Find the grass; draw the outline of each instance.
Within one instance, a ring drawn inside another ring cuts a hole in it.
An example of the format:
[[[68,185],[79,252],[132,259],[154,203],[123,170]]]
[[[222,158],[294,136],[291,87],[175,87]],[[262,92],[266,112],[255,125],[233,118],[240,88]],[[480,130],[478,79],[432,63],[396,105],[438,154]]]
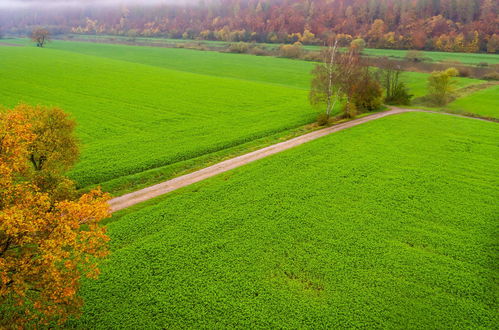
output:
[[[83,318],[69,325],[83,328],[223,328],[227,327],[246,328],[358,327],[379,328],[492,328],[499,322],[497,312],[498,272],[497,247],[498,145],[499,128],[496,123],[424,113],[407,113],[381,119],[340,132],[234,170],[115,215],[108,227],[112,242],[112,255],[103,265],[100,280],[86,282],[81,290],[86,303]]]
[[[425,57],[427,60],[437,62],[459,62],[463,64],[468,64],[475,65],[480,63],[499,64],[499,54],[469,53],[460,53],[429,51],[424,51]],[[189,40],[175,39],[153,38],[139,37],[134,39],[139,42],[149,42],[159,44],[174,44],[197,43],[213,46],[218,46],[223,47],[231,42],[213,41],[205,41]],[[375,57],[388,57],[397,59],[401,59],[405,58],[407,51],[405,50],[387,49],[380,49],[368,48],[364,50],[364,54]],[[107,40],[110,38],[117,40],[122,40],[126,41],[130,39],[129,37],[111,36],[96,36],[74,35],[74,37],[81,39],[100,39]],[[258,45],[268,48],[276,48],[280,46],[276,44],[263,43]],[[315,51],[320,50],[320,46],[313,46],[304,46],[305,49]]]
[[[499,119],[499,85],[495,85],[486,89],[480,90],[473,93],[460,98],[453,102],[446,107],[456,113],[464,113],[477,114],[493,118]]]
[[[81,161],[69,175],[84,189],[98,185],[113,193],[121,193],[142,186],[159,182],[181,173],[252,148],[257,148],[288,135],[292,131],[315,120],[318,110],[312,109],[308,103],[308,91],[313,63],[279,58],[178,49],[60,41],[53,41],[44,49],[38,49],[25,39],[8,40],[28,47],[0,47],[0,55],[4,65],[0,67],[0,103],[10,107],[22,101],[33,104],[56,105],[71,113],[78,123],[78,133],[83,145]],[[409,72],[403,75],[413,94],[420,97],[426,93],[426,74]],[[482,82],[474,79],[458,78],[459,86],[467,86]]]
[[[413,94],[415,98],[424,96],[427,94],[428,74],[424,73],[414,72],[404,72],[401,79],[405,82],[409,89],[411,94]],[[454,78],[456,82],[456,88],[462,88],[470,86],[476,84],[480,84],[484,82],[483,80],[474,79],[470,78],[466,78],[458,77],[459,78]]]
[[[152,65],[177,70],[216,76],[242,79],[261,82],[269,82],[282,85],[295,87],[308,90],[310,86],[310,72],[315,64],[308,62],[261,56],[234,54],[223,54],[215,52],[204,52],[181,49],[171,49],[148,47],[106,44],[98,45],[82,42],[65,42],[55,41],[50,47],[94,56],[105,57],[138,63]],[[425,95],[428,74],[416,72],[405,72],[403,78],[413,94],[417,97]],[[457,78],[459,88],[483,82],[481,80],[468,78]],[[217,64],[223,61],[224,65]]]
[[[182,72],[161,67],[80,54],[54,49],[38,49],[34,47],[0,47],[0,55],[3,64],[0,68],[0,98],[3,105],[12,106],[22,101],[34,104],[56,105],[71,113],[78,122],[78,134],[83,144],[82,160],[70,174],[83,187],[97,184],[212,153],[309,123],[315,119],[317,111],[309,107],[306,90],[281,85]],[[222,70],[227,64],[220,63]],[[243,64],[247,58],[240,57]]]

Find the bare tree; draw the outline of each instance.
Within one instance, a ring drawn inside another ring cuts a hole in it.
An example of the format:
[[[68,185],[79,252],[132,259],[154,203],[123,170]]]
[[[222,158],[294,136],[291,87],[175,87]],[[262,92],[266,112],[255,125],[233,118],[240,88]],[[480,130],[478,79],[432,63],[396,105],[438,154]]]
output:
[[[48,30],[44,28],[35,28],[31,33],[31,40],[37,44],[37,47],[43,47],[50,37],[50,34]]]
[[[332,45],[322,50],[322,62],[316,66],[312,72],[313,76],[309,98],[312,105],[317,106],[326,106],[326,116],[329,118],[336,104],[339,99],[345,99],[347,110],[355,90],[356,83],[360,76],[361,63],[359,54],[352,49],[345,53],[339,52],[337,40]]]
[[[341,86],[338,84],[337,73],[335,66],[338,53],[338,40],[334,44],[323,50],[321,55],[323,59],[322,63],[317,65],[312,72],[314,76],[311,85],[311,89],[309,97],[311,104],[320,106],[326,103],[326,115],[329,117],[334,107],[341,92]]]

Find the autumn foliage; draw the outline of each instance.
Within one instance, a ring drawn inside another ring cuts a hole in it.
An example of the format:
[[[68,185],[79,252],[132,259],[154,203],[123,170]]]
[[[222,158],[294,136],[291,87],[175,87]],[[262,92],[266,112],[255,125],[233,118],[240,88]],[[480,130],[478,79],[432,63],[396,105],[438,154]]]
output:
[[[82,302],[77,294],[82,276],[95,277],[99,274],[96,261],[108,254],[107,243],[109,239],[105,233],[105,228],[99,225],[99,221],[109,216],[108,196],[97,189],[74,200],[54,199],[51,190],[44,191],[32,180],[34,164],[30,161],[34,148],[42,150],[46,147],[40,134],[43,130],[36,130],[37,125],[44,126],[39,122],[35,123],[33,118],[40,118],[42,112],[50,113],[50,109],[36,108],[22,105],[10,110],[0,112],[0,327],[16,325],[21,326],[32,324],[47,324],[54,321],[63,322],[71,315],[77,315]],[[72,134],[72,130],[68,130],[66,134]],[[47,157],[53,157],[48,151]]]
[[[99,9],[78,7],[63,12],[43,9],[27,12],[0,14],[0,20],[6,31],[21,32],[28,26],[39,25],[51,26],[52,33],[102,34],[127,36],[133,39],[137,36],[211,40],[234,42],[253,42],[323,44],[333,39],[341,40],[340,46],[347,46],[358,37],[364,39],[369,47],[470,52],[499,53],[499,2],[494,0],[313,0],[204,0],[200,1],[171,1],[167,4],[145,5],[122,6],[109,6]]]
[[[49,39],[50,34],[48,30],[44,28],[35,28],[31,33],[30,37],[32,41],[36,43],[37,47],[43,47],[45,44]]]

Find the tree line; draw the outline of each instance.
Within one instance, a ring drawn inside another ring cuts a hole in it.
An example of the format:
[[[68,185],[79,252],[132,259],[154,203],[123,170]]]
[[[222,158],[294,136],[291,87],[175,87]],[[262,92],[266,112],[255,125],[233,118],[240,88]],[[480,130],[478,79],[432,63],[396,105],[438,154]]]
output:
[[[87,8],[74,8],[55,12],[39,10],[35,13],[12,13],[0,15],[0,21],[6,31],[13,33],[25,33],[35,25],[51,26],[52,33],[108,34],[115,35],[178,38],[208,40],[283,43],[323,44],[332,40],[340,40],[339,46],[349,45],[354,39],[363,38],[369,47],[384,48],[499,53],[499,20],[498,15],[499,3],[494,0],[306,0],[202,0],[194,5],[175,5]]]

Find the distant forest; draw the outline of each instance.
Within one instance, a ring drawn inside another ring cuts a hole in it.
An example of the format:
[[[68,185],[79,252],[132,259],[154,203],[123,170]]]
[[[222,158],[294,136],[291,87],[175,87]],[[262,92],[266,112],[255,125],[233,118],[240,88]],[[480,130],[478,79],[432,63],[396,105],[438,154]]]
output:
[[[201,1],[195,4],[187,5],[173,5],[69,8],[57,11],[40,8],[36,11],[3,11],[0,15],[0,27],[5,33],[26,34],[34,26],[47,26],[54,34],[66,33],[112,35],[177,38],[207,40],[282,43],[322,44],[336,38],[345,46],[358,37],[364,39],[369,47],[381,48],[435,50],[454,52],[478,52],[499,53],[499,1],[495,0],[223,0]]]

